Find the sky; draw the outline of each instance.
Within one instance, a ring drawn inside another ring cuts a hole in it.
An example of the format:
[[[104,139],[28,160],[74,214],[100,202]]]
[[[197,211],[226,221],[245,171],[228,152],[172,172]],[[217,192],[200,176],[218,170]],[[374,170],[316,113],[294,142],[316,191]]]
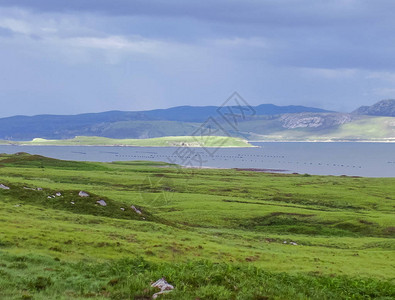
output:
[[[395,98],[395,1],[391,0],[209,0],[150,0],[0,0],[0,116],[48,114],[73,114],[114,110],[144,110],[185,105],[221,105],[235,90],[251,105],[270,103],[278,105],[304,105],[345,112],[349,112],[362,105],[370,105],[380,100]]]

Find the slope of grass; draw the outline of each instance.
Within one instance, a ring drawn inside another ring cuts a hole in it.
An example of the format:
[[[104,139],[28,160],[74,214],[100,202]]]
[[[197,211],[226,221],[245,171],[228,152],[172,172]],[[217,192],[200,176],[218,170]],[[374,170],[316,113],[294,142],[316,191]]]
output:
[[[361,116],[357,119],[345,124],[337,126],[324,124],[318,127],[303,127],[291,129],[282,128],[283,123],[278,116],[259,116],[237,123],[237,129],[233,128],[222,119],[217,120],[221,125],[220,131],[223,130],[235,138],[213,136],[209,137],[191,136],[192,132],[198,132],[202,124],[195,123],[168,121],[123,121],[99,125],[90,131],[86,131],[86,135],[97,134],[101,137],[89,136],[78,136],[72,139],[54,140],[37,138],[31,141],[21,142],[0,140],[0,144],[52,145],[113,145],[136,146],[178,146],[183,145],[211,147],[244,147],[249,146],[245,140],[236,137],[246,137],[250,140],[303,141],[395,141],[395,117],[387,117]],[[136,137],[136,139],[123,139],[123,137]],[[70,131],[66,136],[70,136],[74,131]]]
[[[156,147],[214,147],[253,147],[245,140],[240,138],[220,136],[174,136],[145,139],[112,139],[103,137],[85,136],[78,136],[72,139],[58,140],[49,140],[40,138],[36,138],[31,141],[16,142],[12,142],[12,144],[28,145],[48,145],[71,146],[79,145],[84,146],[133,146]],[[0,145],[2,143],[8,144],[11,142],[0,141]]]
[[[332,134],[337,138],[342,139],[387,139],[391,138],[395,140],[395,118],[389,117],[368,117],[363,119],[352,122],[347,124],[343,124],[341,127]]]
[[[383,282],[373,279],[361,280],[344,277],[332,277],[326,276],[316,277],[305,275],[290,275],[286,273],[274,273],[244,264],[229,265],[224,263],[214,264],[208,261],[197,261],[186,263],[151,263],[142,258],[124,259],[114,261],[110,264],[89,262],[79,263],[72,263],[35,255],[11,255],[0,252],[3,263],[0,267],[0,273],[4,276],[0,283],[9,293],[0,292],[3,297],[13,297],[21,299],[41,299],[90,299],[151,299],[151,295],[158,291],[149,286],[155,279],[164,276],[176,286],[175,290],[162,298],[166,299],[269,299],[269,297],[275,299],[341,299],[352,298],[356,299],[373,298],[389,299],[395,292],[393,286],[388,282]]]
[[[391,141],[395,141],[395,118],[391,117],[370,117],[366,116],[361,119],[356,120],[339,126],[326,128],[309,128],[279,129],[280,124],[276,121],[271,120],[267,121],[251,121],[241,125],[244,130],[251,132],[251,139],[287,141],[287,140],[308,141]]]
[[[189,136],[191,133],[196,131],[201,125],[201,123],[195,123],[172,121],[123,121],[119,122],[104,124],[100,131],[100,136],[106,137],[117,138],[121,139],[126,137],[133,138],[153,138],[167,136]]]
[[[92,163],[63,161],[25,154],[13,155],[0,155],[0,183],[9,186],[10,190],[0,189],[0,299],[149,299],[154,292],[149,283],[164,276],[177,289],[162,298],[166,299],[232,299],[391,299],[395,297],[395,226],[394,208],[395,178],[363,178],[275,174],[230,170],[190,170],[167,164],[138,162]],[[83,199],[77,195],[80,190],[88,192],[91,196]],[[104,208],[95,202],[104,199],[108,205]],[[132,205],[142,212],[137,214]]]

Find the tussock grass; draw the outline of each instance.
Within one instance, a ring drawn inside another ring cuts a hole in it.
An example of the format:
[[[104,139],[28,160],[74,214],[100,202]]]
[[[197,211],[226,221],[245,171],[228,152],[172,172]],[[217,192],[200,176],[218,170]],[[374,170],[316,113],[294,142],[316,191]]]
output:
[[[10,190],[0,189],[0,299],[149,299],[153,293],[149,283],[164,276],[177,289],[162,298],[173,299],[369,299],[393,299],[394,295],[395,228],[394,207],[395,183],[393,178],[360,178],[325,176],[282,175],[233,170],[183,170],[168,164],[136,162],[108,163],[90,163],[61,161],[21,153],[17,155],[0,155],[0,183],[10,186]],[[88,192],[91,196],[83,199],[77,195],[80,190]],[[104,208],[95,203],[103,198],[108,205]],[[131,204],[141,210],[141,215],[131,209]],[[58,192],[63,195],[49,198]]]
[[[0,256],[3,262],[0,268],[1,279],[0,284],[4,289],[0,292],[0,296],[9,299],[75,299],[93,298],[98,299],[149,299],[157,290],[150,287],[151,283],[157,279],[164,277],[175,286],[175,290],[162,298],[169,299],[307,299],[369,299],[373,298],[388,299],[395,297],[395,288],[390,282],[371,279],[364,279],[330,276],[314,276],[314,274],[296,275],[268,272],[260,268],[239,264],[214,263],[200,260],[186,263],[178,263],[174,264],[149,262],[142,258],[124,259],[101,263],[86,262],[70,263],[35,255],[22,256],[8,255],[0,252]],[[14,268],[15,264],[24,264],[24,272],[20,273]]]

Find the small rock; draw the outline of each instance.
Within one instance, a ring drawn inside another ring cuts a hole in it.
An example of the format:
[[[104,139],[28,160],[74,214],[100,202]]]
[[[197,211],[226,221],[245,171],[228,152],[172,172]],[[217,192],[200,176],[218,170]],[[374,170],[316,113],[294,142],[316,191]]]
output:
[[[58,197],[62,196],[61,195],[60,191],[59,193],[58,191],[55,195]]]
[[[287,244],[287,241],[284,241],[283,244]]]
[[[123,211],[125,211],[125,208],[119,208]]]
[[[20,204],[16,204],[15,207],[20,207],[21,205]]]
[[[40,188],[35,189],[38,191],[42,191],[43,189],[39,187]]]
[[[102,206],[107,206],[107,203],[103,200],[99,200],[97,201],[96,202],[96,203]]]
[[[141,214],[143,213],[139,210],[133,205],[131,207],[136,213]]]
[[[9,187],[2,184],[0,184],[0,189],[9,190],[10,188]]]
[[[155,287],[160,289],[160,292],[156,293],[151,297],[154,299],[155,299],[161,294],[167,293],[174,289],[174,286],[173,286],[166,281],[165,278],[158,279],[155,283],[151,284],[151,287]]]
[[[290,242],[291,245],[299,245],[295,242]]]
[[[53,197],[49,196],[46,198],[50,199]]]
[[[80,191],[79,194],[80,197],[89,197],[89,194],[83,191]]]
[[[70,203],[73,205],[76,203],[72,201]]]

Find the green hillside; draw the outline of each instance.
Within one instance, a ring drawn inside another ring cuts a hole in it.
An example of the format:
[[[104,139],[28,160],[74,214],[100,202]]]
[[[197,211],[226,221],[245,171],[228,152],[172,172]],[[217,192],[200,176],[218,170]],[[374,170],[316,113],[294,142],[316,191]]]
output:
[[[150,299],[157,290],[150,287],[151,283],[163,277],[176,288],[162,299],[393,299],[395,295],[395,217],[394,212],[395,178],[363,178],[274,174],[233,170],[197,169],[183,169],[163,163],[126,162],[100,163],[63,161],[20,153],[16,155],[0,155],[0,214],[0,299]],[[88,193],[90,197],[79,197],[80,190]],[[106,206],[98,205],[99,200],[105,201]]]
[[[40,138],[36,138],[31,141],[13,142],[11,144],[24,145],[47,145],[70,146],[133,146],[156,147],[178,147],[182,146],[189,147],[253,147],[245,140],[240,138],[220,136],[173,136],[145,139],[112,139],[103,137],[85,136],[78,136],[72,139],[58,140],[48,140]],[[6,141],[2,141],[3,144],[9,144],[10,142]]]
[[[25,116],[16,116],[4,118],[0,118],[0,139],[17,141],[24,140],[30,140],[36,137],[40,137],[48,139],[61,139],[72,138],[76,136],[100,136],[112,138],[152,138],[166,136],[186,136],[190,135],[204,123],[211,118],[220,118],[219,110],[223,110],[223,107],[211,106],[180,106],[166,109],[157,109],[149,111],[110,111],[99,113],[90,113],[75,115],[47,115]],[[327,112],[322,109],[309,107],[290,105],[292,106],[278,106],[271,104],[263,104],[253,107],[242,107],[249,112],[253,109],[255,115],[278,115],[284,113],[311,112]]]
[[[259,115],[247,117],[239,120],[236,127],[232,127],[223,118],[217,118],[211,125],[224,134],[256,141],[340,141],[395,141],[395,117],[383,117],[326,112],[322,113],[314,112],[299,113],[276,115]],[[19,138],[11,134],[7,135],[7,126],[2,128],[5,136],[9,136],[10,142],[0,140],[0,144],[13,143],[17,144],[25,140],[24,144],[49,144],[76,145],[84,143],[88,145],[107,145],[166,146],[173,143],[197,143],[192,136],[194,132],[198,132],[204,126],[209,126],[205,123],[198,123],[178,121],[154,120],[125,120],[112,122],[103,122],[89,126],[82,124],[58,133],[51,133],[50,127],[42,125],[46,129],[45,134],[40,135],[40,130],[33,130],[38,125],[32,124],[32,130],[28,135],[35,137],[56,137],[43,140],[37,139],[33,141]],[[240,139],[227,139],[223,146],[245,146],[245,142]],[[214,137],[201,143],[204,147],[206,143],[214,147],[223,145],[221,141]]]
[[[376,141],[395,141],[395,117],[362,117],[361,119],[355,120],[345,124],[327,127],[323,126],[319,127],[306,127],[290,129],[281,128],[278,120],[265,120],[245,122],[241,124],[241,129],[249,133],[249,139],[254,140],[266,140],[289,141]]]
[[[120,138],[122,139],[126,137],[139,138],[151,138],[167,136],[189,136],[193,132],[197,130],[201,124],[197,123],[182,122],[172,121],[123,121],[121,122],[117,122],[106,124],[100,127],[100,136],[116,138]]]

